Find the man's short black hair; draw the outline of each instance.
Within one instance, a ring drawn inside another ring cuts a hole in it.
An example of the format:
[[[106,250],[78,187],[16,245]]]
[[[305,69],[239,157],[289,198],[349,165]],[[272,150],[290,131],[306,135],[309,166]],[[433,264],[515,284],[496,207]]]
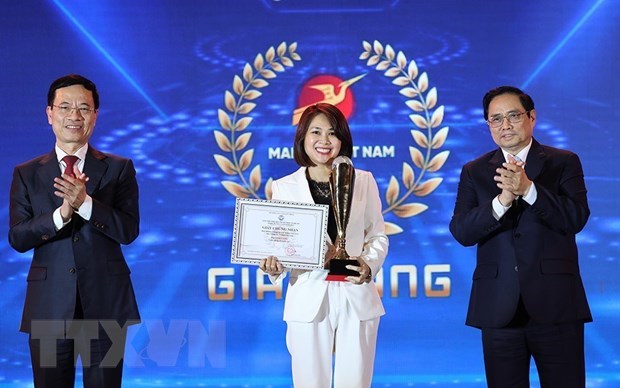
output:
[[[80,75],[74,74],[70,74],[59,78],[52,82],[49,89],[47,99],[47,106],[52,106],[54,102],[56,90],[62,88],[74,85],[81,85],[87,90],[91,91],[93,97],[94,103],[94,109],[98,111],[99,105],[99,97],[96,86],[93,82],[86,78]]]

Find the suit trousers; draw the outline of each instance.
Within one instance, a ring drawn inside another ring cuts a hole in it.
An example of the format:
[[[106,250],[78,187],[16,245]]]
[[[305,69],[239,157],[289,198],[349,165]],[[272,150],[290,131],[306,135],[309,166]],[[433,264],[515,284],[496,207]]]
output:
[[[291,355],[293,383],[296,388],[332,387],[332,369],[335,388],[356,387],[361,388],[370,387],[372,381],[379,317],[361,322],[354,314],[345,294],[343,282],[329,282],[327,293],[317,316],[313,322],[287,321],[286,344]]]
[[[585,388],[584,329],[584,323],[580,321],[557,324],[536,324],[528,323],[521,327],[515,327],[495,329],[482,328],[482,337],[485,366],[488,388],[529,388],[530,360],[533,356],[537,368],[541,388]]]
[[[112,340],[96,321],[74,321],[67,323],[67,331],[64,336],[36,336],[30,335],[29,341],[35,388],[65,388],[74,386],[77,360],[79,355],[81,361],[83,374],[83,388],[114,388],[121,387],[123,365],[123,354],[126,338],[126,330],[116,332]]]

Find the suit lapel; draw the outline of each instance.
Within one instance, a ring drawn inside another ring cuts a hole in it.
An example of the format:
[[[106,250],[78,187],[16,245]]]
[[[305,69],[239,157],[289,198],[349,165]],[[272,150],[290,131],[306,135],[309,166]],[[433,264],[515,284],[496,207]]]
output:
[[[505,159],[501,150],[502,149],[498,149],[492,156],[489,160],[488,162],[488,166],[487,166],[489,177],[491,182],[495,182],[493,177],[497,175],[496,169],[500,167],[505,161]]]
[[[107,170],[108,166],[104,161],[106,157],[104,154],[89,145],[85,161],[84,172],[89,179],[86,185],[87,194],[91,195],[98,190],[102,178]]]
[[[546,157],[546,154],[542,146],[533,138],[531,147],[527,157],[525,168],[526,173],[529,179],[533,181],[539,176],[542,171]]]
[[[314,200],[310,191],[308,183],[306,176],[306,167],[302,167],[294,173],[294,184],[297,189],[298,187],[299,198],[295,200],[299,202],[310,203],[314,203]]]
[[[62,199],[54,194],[55,190],[54,186],[53,186],[55,178],[61,175],[60,169],[55,151],[53,150],[39,161],[40,167],[37,171],[37,179],[39,180],[42,187],[48,187],[49,198],[53,203],[55,208],[62,205]]]

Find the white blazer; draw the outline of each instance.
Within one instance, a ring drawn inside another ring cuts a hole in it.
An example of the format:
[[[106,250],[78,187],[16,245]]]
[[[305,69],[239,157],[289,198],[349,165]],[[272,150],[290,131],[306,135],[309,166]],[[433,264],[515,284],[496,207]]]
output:
[[[350,217],[346,232],[346,250],[352,256],[359,256],[370,268],[373,277],[378,273],[382,266],[388,251],[388,239],[385,232],[378,187],[371,173],[363,170],[355,170],[355,183]],[[328,270],[306,270],[292,269],[290,273],[289,285],[286,293],[283,318],[286,321],[312,322],[320,312],[320,308],[325,297],[328,283],[325,279],[328,274]],[[385,311],[374,282],[357,285],[344,281],[343,288],[347,299],[352,307],[354,315],[361,321],[372,319],[384,315]],[[306,178],[306,167],[301,167],[296,172],[272,182],[272,199],[308,203],[314,203]],[[272,282],[278,283],[286,276],[287,270],[282,275],[272,278]],[[328,235],[328,245],[333,245]]]

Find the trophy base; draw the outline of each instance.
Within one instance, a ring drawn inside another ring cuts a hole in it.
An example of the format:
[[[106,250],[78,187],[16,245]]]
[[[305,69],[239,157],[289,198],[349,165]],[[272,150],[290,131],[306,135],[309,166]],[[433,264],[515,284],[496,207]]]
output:
[[[326,279],[328,281],[346,281],[346,277],[351,276],[360,276],[359,272],[352,270],[346,268],[347,265],[360,266],[360,263],[356,260],[352,259],[348,260],[338,259],[333,259],[329,261],[329,273]]]

